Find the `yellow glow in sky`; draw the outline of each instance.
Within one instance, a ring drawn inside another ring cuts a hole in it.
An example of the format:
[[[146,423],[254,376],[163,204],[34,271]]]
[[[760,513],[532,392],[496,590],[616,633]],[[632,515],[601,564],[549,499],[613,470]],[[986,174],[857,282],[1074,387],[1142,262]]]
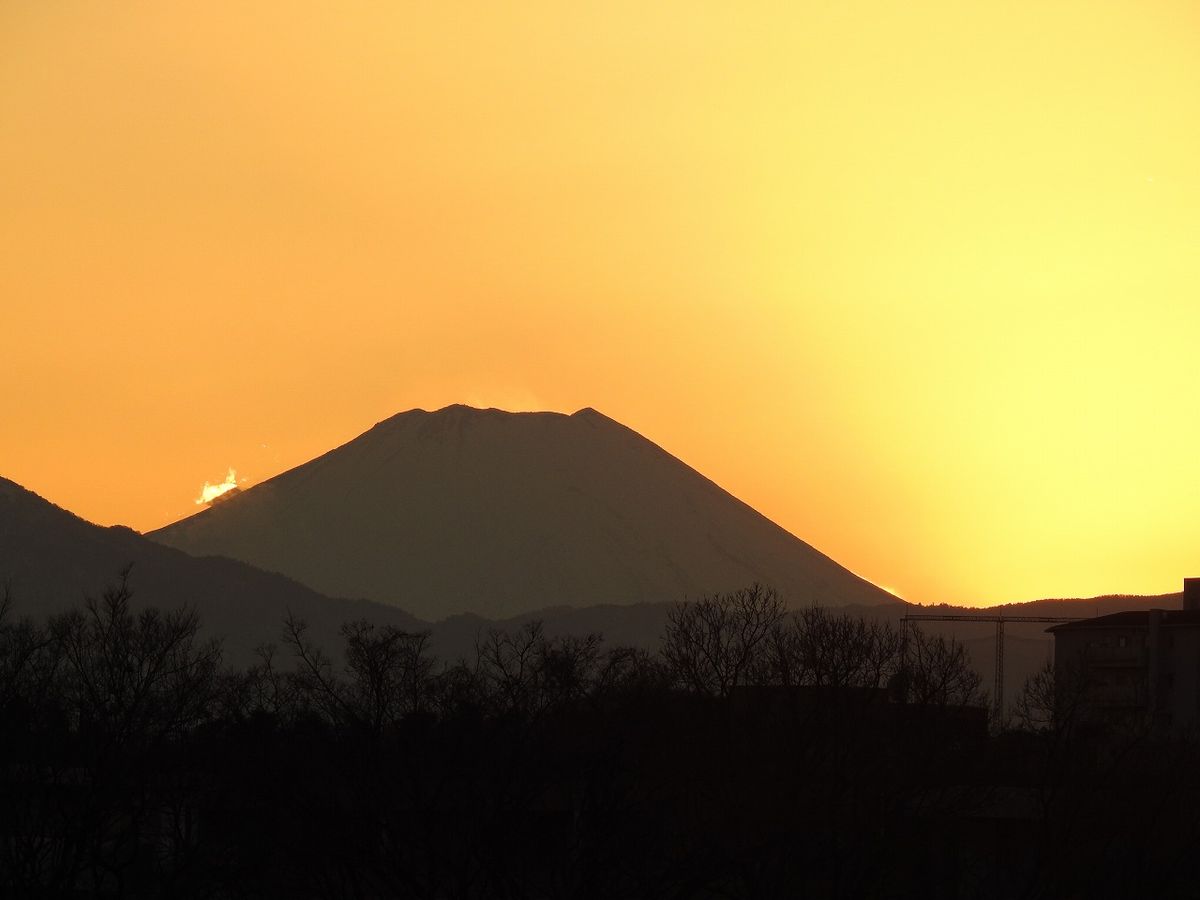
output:
[[[93,520],[149,529],[191,512],[197,484],[233,465],[252,483],[327,450],[399,410],[460,402],[522,409],[595,407],[643,433],[846,566],[915,600],[987,603],[1055,595],[1169,591],[1200,570],[1200,426],[1197,353],[1200,309],[1200,6],[1164,0],[739,4],[133,2],[117,5],[11,0],[0,6],[0,473]],[[102,477],[132,466],[135,482]]]

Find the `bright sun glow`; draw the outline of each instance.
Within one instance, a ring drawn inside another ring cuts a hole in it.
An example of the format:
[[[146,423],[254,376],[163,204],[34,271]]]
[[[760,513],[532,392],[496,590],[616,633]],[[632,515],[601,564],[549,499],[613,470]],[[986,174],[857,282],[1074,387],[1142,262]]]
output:
[[[200,496],[195,499],[196,505],[202,505],[212,503],[218,498],[237,488],[238,482],[235,469],[231,468],[227,472],[226,478],[221,484],[211,484],[206,481],[201,490]]]

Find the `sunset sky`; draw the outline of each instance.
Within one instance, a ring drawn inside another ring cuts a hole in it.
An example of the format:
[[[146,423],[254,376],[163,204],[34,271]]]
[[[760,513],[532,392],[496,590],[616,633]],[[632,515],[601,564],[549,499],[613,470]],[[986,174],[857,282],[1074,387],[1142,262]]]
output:
[[[233,467],[252,484],[341,444],[396,411],[461,402],[516,410],[594,407],[642,433],[850,569],[915,601],[976,604],[1112,592],[1165,593],[1200,571],[1200,6],[1189,0],[719,3],[438,3],[4,0],[0,23],[0,474],[95,522],[151,529],[193,512],[200,487]]]

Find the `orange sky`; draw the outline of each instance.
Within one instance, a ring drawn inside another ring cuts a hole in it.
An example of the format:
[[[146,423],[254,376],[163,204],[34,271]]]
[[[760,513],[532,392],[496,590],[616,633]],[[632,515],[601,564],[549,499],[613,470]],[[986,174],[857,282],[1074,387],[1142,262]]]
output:
[[[638,430],[855,571],[914,600],[987,603],[1054,595],[1169,591],[1200,570],[1200,9],[1193,2],[931,2],[435,4],[218,0],[108,4],[6,0],[0,21],[0,473],[95,521],[151,528],[191,512],[200,486],[234,466],[253,483],[329,449],[398,410],[458,403],[567,411],[591,405]]]

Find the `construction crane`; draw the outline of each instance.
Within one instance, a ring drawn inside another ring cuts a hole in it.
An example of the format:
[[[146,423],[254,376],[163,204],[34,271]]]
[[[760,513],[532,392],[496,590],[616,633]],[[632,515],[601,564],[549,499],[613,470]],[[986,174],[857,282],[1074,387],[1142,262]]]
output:
[[[957,621],[995,624],[995,678],[993,720],[995,727],[1000,728],[1004,720],[1004,628],[1006,623],[1034,623],[1057,624],[1080,620],[1086,617],[1052,616],[1021,616],[953,614],[907,614],[901,617],[902,633],[906,642],[910,622],[919,621]]]

